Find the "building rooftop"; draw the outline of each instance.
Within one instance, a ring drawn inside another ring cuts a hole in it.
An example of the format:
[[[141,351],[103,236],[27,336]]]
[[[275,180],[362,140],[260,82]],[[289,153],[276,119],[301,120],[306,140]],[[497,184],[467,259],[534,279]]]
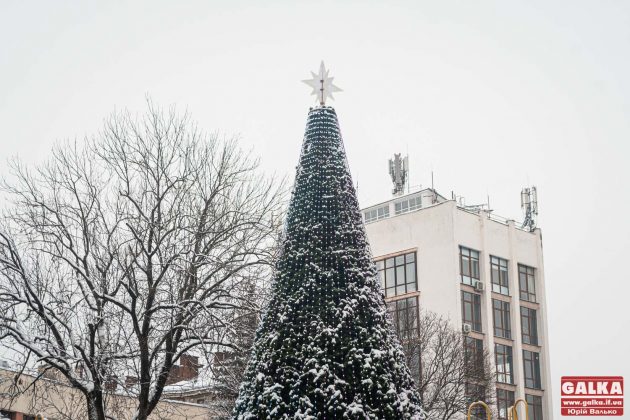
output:
[[[361,209],[366,224],[393,217],[401,216],[401,215],[431,207],[447,202],[455,202],[458,210],[477,215],[486,217],[491,220],[506,225],[510,222],[514,222],[516,228],[528,232],[531,231],[523,226],[523,222],[516,222],[515,219],[504,217],[496,214],[489,208],[488,204],[474,205],[466,205],[463,198],[454,195],[449,199],[439,193],[434,189],[430,188],[426,188],[410,192],[406,194],[395,196],[388,200]]]

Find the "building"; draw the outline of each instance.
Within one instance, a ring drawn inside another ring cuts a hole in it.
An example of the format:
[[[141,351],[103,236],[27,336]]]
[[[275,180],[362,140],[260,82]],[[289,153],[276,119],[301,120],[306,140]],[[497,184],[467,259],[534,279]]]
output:
[[[525,398],[530,406],[530,420],[553,419],[552,409],[546,301],[541,232],[539,228],[523,228],[514,221],[497,217],[482,206],[470,207],[459,205],[456,200],[445,198],[431,188],[397,197],[362,210],[373,255],[377,263],[390,312],[411,311],[416,317],[420,308],[436,312],[448,318],[467,335],[466,340],[486,348],[495,362],[498,418],[507,418],[507,408],[518,398]]]
[[[34,369],[23,371],[5,360],[0,359],[0,420],[38,420],[37,416],[50,420],[65,418],[85,418],[85,401],[79,391],[71,387],[63,376],[55,370]],[[225,419],[230,418],[234,397],[227,394],[223,384],[214,380],[213,375],[214,369],[202,366],[197,356],[184,353],[180,358],[179,364],[173,366],[163,392],[161,401],[149,418],[162,419]],[[123,382],[116,376],[103,383],[107,394],[107,411],[120,418],[131,418],[136,406],[137,384],[137,376],[126,376]],[[219,352],[213,356],[226,366],[231,354]],[[37,377],[37,386],[31,385]]]
[[[13,368],[4,363],[0,363],[0,420],[75,419],[84,419],[88,417],[85,412],[86,406],[83,395],[77,390],[71,387],[64,379],[46,376],[40,377],[40,373],[35,370],[31,372]],[[179,399],[165,397],[159,402],[149,419],[198,419],[221,418],[212,407],[183,398]],[[136,407],[136,400],[132,394],[123,390],[119,385],[118,389],[112,390],[107,394],[107,409],[109,414],[117,418],[126,419],[132,418]],[[37,379],[37,385],[32,384]]]

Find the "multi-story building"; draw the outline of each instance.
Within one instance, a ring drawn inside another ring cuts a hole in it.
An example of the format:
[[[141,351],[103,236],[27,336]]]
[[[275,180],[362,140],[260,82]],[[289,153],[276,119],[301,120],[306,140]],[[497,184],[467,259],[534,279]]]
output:
[[[442,196],[432,189],[424,189],[363,209],[364,220],[373,255],[377,263],[390,311],[409,311],[416,317],[420,308],[437,313],[449,319],[466,334],[466,341],[486,349],[495,363],[496,381],[496,408],[500,418],[507,418],[507,409],[520,397],[529,403],[531,420],[552,419],[551,387],[547,338],[547,317],[541,229],[522,228],[512,220],[501,219],[482,207],[470,208]]]

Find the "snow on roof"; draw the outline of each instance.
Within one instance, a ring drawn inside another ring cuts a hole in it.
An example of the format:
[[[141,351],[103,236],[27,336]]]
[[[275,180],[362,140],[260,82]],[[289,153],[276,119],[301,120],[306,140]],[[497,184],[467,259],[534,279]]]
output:
[[[191,391],[201,389],[206,389],[211,387],[216,386],[216,381],[211,377],[205,376],[207,377],[197,377],[189,380],[185,380],[181,381],[168,385],[164,387],[164,393],[171,393]]]

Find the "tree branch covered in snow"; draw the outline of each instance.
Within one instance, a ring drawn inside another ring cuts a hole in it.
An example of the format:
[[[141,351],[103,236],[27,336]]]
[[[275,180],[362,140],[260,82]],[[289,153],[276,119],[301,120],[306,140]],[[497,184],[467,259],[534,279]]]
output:
[[[71,143],[55,148],[46,164],[32,169],[15,160],[12,179],[3,184],[12,202],[10,209],[3,215],[0,230],[0,337],[33,354],[39,364],[57,371],[72,386],[85,395],[91,419],[105,419],[105,384],[135,375],[139,384],[130,391],[137,399],[137,419],[145,419],[159,401],[171,368],[185,352],[225,345],[229,319],[225,314],[242,304],[235,287],[271,262],[273,238],[279,227],[283,185],[260,175],[257,161],[239,149],[235,141],[202,134],[186,115],[179,117],[173,109],[166,113],[149,104],[147,113],[139,118],[123,112],[112,116],[98,135],[82,144]]]

